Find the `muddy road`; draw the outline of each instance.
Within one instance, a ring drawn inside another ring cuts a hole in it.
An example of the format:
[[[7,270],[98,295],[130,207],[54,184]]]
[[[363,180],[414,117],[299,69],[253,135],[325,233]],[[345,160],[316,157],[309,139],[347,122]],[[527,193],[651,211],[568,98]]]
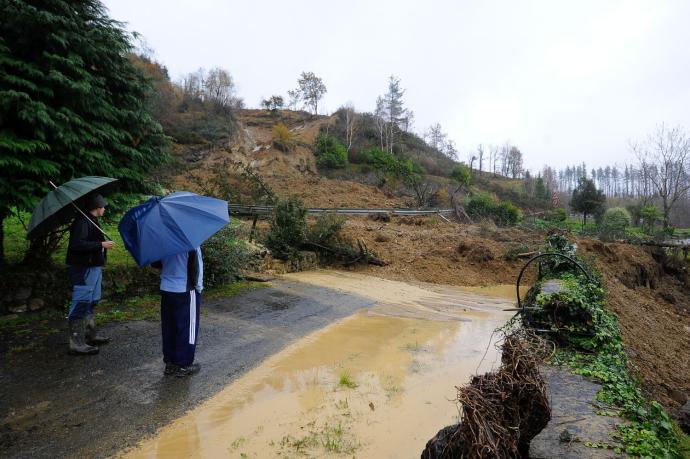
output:
[[[197,357],[203,371],[190,379],[163,377],[159,323],[150,320],[108,325],[104,330],[115,339],[98,356],[77,358],[65,354],[65,338],[56,335],[44,349],[5,357],[0,364],[0,411],[3,417],[0,427],[1,457],[105,457],[126,452],[134,457],[179,456],[239,453],[241,448],[259,455],[273,451],[283,438],[299,440],[303,409],[312,414],[314,406],[336,406],[323,410],[324,419],[340,416],[343,406],[350,412],[372,411],[359,419],[367,425],[382,425],[381,435],[403,427],[385,426],[400,406],[410,415],[418,411],[418,403],[429,405],[427,416],[434,420],[439,411],[426,397],[431,387],[421,374],[447,389],[441,397],[447,416],[452,416],[452,386],[459,375],[471,374],[482,357],[492,329],[510,316],[496,311],[512,303],[508,300],[487,299],[481,294],[436,286],[423,287],[342,273],[302,273],[275,280],[267,287],[237,297],[207,301],[203,307]],[[348,361],[347,373],[328,369],[329,364]],[[341,380],[352,377],[357,379],[347,394]],[[396,379],[390,384],[381,379],[381,367]],[[362,439],[355,438],[352,443],[362,452]],[[396,391],[409,393],[403,404]],[[189,417],[205,420],[200,424],[189,421]],[[357,434],[356,422],[347,432]],[[380,352],[367,356],[372,348]],[[170,445],[169,438],[181,439]],[[448,420],[438,419],[439,427]],[[278,416],[283,422],[271,423]]]

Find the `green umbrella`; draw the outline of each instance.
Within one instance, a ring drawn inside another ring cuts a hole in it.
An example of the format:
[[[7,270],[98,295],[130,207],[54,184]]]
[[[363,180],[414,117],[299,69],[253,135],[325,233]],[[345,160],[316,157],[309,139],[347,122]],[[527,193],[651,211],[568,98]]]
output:
[[[94,192],[104,193],[112,188],[117,179],[106,177],[88,176],[72,180],[58,187],[51,183],[55,189],[48,193],[39,203],[34,210],[29,224],[27,237],[31,239],[46,233],[52,229],[67,223],[79,213],[84,213],[79,209],[84,205],[86,196]]]

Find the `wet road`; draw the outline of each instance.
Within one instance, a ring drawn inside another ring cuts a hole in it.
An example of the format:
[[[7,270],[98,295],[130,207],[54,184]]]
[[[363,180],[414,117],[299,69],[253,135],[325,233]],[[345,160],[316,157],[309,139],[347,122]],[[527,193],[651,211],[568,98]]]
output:
[[[272,282],[270,287],[232,298],[211,300],[203,305],[197,360],[202,366],[202,372],[189,380],[164,377],[160,343],[160,324],[151,320],[108,325],[103,330],[115,340],[103,348],[98,356],[76,358],[67,355],[65,339],[62,335],[53,337],[53,342],[41,350],[3,357],[0,367],[0,456],[16,458],[67,457],[106,457],[136,443],[207,399],[265,359],[296,340],[360,309],[374,304],[374,300],[349,293],[283,279]]]

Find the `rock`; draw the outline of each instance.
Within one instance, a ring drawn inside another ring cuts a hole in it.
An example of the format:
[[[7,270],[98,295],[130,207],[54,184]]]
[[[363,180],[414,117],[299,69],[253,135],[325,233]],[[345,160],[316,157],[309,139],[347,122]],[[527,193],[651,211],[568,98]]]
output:
[[[45,305],[45,301],[39,298],[33,298],[29,300],[28,305],[28,309],[31,311],[36,311],[42,309]]]
[[[8,314],[1,316],[2,319],[7,321],[12,320],[13,320],[19,317],[17,314]]]
[[[26,304],[23,304],[19,305],[13,306],[9,308],[9,311],[13,313],[23,313],[27,312],[27,308],[28,309]]]
[[[460,425],[450,425],[440,430],[433,438],[428,441],[424,450],[421,455],[421,459],[439,459],[463,457],[465,443],[464,438],[460,430]]]
[[[16,292],[14,296],[14,300],[20,302],[28,300],[31,296],[32,292],[31,289],[27,288],[21,288]]]
[[[686,434],[690,434],[690,401],[688,401],[679,409],[678,414],[678,425]]]
[[[664,291],[660,293],[660,295],[664,301],[671,304],[675,304],[676,302],[675,295],[674,297],[673,293],[666,291]]]
[[[672,390],[669,390],[669,396],[675,401],[681,404],[684,404],[687,400],[688,402],[688,396],[682,391],[674,389],[670,389]]]
[[[376,242],[388,242],[390,241],[390,237],[388,235],[384,234],[378,234],[375,239]]]

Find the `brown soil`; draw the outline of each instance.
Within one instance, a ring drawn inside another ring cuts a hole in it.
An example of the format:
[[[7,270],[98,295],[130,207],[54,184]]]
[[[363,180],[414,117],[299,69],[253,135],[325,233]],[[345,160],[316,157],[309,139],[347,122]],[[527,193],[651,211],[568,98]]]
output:
[[[659,263],[654,259],[649,250],[638,246],[617,243],[607,244],[591,240],[578,241],[585,254],[597,255],[597,264],[606,279],[609,293],[608,305],[619,317],[623,337],[630,360],[638,368],[646,389],[650,392],[651,396],[670,408],[678,407],[681,403],[671,397],[671,391],[678,391],[690,395],[690,309],[690,287],[678,278],[664,273]]]

